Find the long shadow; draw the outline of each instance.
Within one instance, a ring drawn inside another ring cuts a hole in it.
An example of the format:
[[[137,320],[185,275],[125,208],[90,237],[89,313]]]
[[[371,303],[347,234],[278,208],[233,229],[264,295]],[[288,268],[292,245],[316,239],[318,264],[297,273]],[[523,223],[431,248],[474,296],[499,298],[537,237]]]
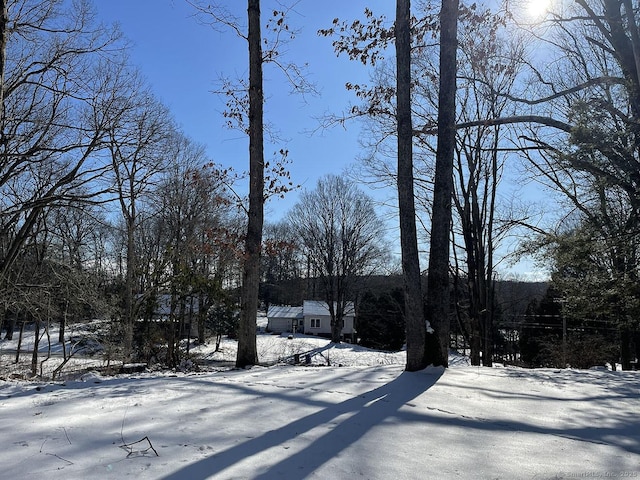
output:
[[[567,386],[572,386],[578,384],[587,384],[605,389],[613,396],[620,398],[637,398],[640,393],[640,372],[634,371],[613,371],[573,370],[527,369],[504,369],[500,371],[510,377],[517,378],[525,378],[531,380],[535,380],[556,385],[560,388]]]
[[[298,470],[295,475],[299,478],[315,470],[362,437],[371,429],[385,420],[396,415],[400,408],[433,386],[444,372],[438,369],[414,373],[404,372],[391,382],[338,404],[329,405],[317,412],[283,426],[180,469],[165,477],[164,480],[206,479],[252,456],[276,446],[281,445],[320,426],[328,425],[343,414],[353,413],[351,417],[345,420],[299,452],[274,465],[257,478],[273,478],[280,477],[284,471],[292,471],[292,467]]]
[[[292,425],[307,425],[308,421],[324,415],[330,421],[344,413],[353,413],[352,417],[340,422],[334,433],[339,437],[346,432],[349,437],[353,437],[352,432],[360,431],[362,421],[367,423],[365,430],[356,437],[359,438],[372,427],[391,417],[405,422],[422,423],[499,432],[509,431],[561,437],[569,440],[616,447],[633,454],[640,455],[640,417],[633,411],[617,411],[613,409],[603,417],[593,417],[591,425],[556,427],[537,424],[535,416],[529,422],[505,419],[501,420],[464,415],[456,412],[455,404],[451,406],[451,411],[435,408],[407,409],[400,411],[400,407],[429,389],[440,378],[440,374],[422,372],[411,374],[405,372],[392,381],[340,404],[333,404],[323,400],[317,400],[290,394],[290,388],[267,393],[272,398],[288,402],[300,402],[323,410],[302,419]],[[605,400],[624,398],[605,395],[570,399],[522,394],[513,394],[480,386],[467,386],[463,389],[474,389],[504,400],[524,398],[530,398],[541,402],[548,401],[554,402],[572,400],[577,406]],[[224,388],[236,390],[244,395],[266,395],[243,383],[225,383]],[[325,441],[334,441],[335,435],[326,434],[315,442],[311,448],[314,454],[322,450]],[[190,383],[202,381],[197,377],[186,377],[178,380]],[[338,440],[331,448],[347,444]],[[286,427],[270,432],[262,436],[282,431]],[[287,463],[290,470],[290,460],[293,456],[288,458]],[[304,429],[296,434],[305,434]],[[301,390],[308,390],[306,384]],[[386,396],[392,390],[393,396]]]
[[[299,399],[322,409],[317,412],[182,468],[163,478],[167,480],[200,479],[210,478],[237,464],[271,448],[278,446],[287,447],[289,442],[307,443],[303,436],[315,428],[325,426],[328,430],[323,434],[312,434],[314,438],[303,448],[272,465],[265,465],[265,469],[254,478],[264,480],[271,479],[304,478],[337,456],[364,436],[372,429],[389,419],[453,428],[469,429],[491,432],[519,432],[545,436],[550,435],[573,441],[607,446],[617,448],[640,457],[640,419],[631,413],[623,414],[610,413],[609,420],[605,425],[582,425],[559,428],[536,424],[535,418],[530,422],[488,419],[457,415],[453,412],[406,409],[401,408],[426,391],[438,381],[442,373],[403,373],[394,380],[366,393],[337,404],[330,404]],[[296,401],[297,396],[292,398],[279,392],[268,394],[285,397],[290,401]],[[243,389],[247,386],[235,385],[230,388]],[[343,415],[351,415],[344,419],[337,420]]]
[[[0,399],[6,399],[26,397],[46,394],[61,390],[88,390],[98,387],[102,384],[104,386],[112,386],[126,383],[126,379],[102,379],[104,380],[86,382],[78,381],[63,383],[61,382],[57,383],[35,380],[25,384],[24,390],[12,391],[9,393],[4,393],[2,388],[4,384],[0,383]],[[13,386],[10,384],[6,384],[7,387]]]

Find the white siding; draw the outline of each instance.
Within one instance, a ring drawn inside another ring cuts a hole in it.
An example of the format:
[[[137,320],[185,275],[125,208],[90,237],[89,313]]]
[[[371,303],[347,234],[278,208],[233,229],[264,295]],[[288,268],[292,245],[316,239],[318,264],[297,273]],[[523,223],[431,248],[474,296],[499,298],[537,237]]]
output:
[[[300,321],[305,334],[327,336],[331,334],[331,318],[326,303],[321,301],[304,301],[304,305],[300,307],[276,306],[270,306],[268,314],[268,330],[275,333],[283,333],[292,331],[294,322]],[[347,306],[347,314],[344,318],[344,326],[342,332],[344,336],[351,336],[354,332],[354,313],[353,303],[349,302]]]
[[[298,319],[302,319],[303,307],[281,306],[274,305],[270,307],[267,314],[268,320],[267,328],[270,332],[277,333],[281,333],[292,332],[294,323],[298,323]]]
[[[291,332],[292,330],[292,320],[285,318],[269,318],[268,321],[267,330],[274,333],[278,333]]]

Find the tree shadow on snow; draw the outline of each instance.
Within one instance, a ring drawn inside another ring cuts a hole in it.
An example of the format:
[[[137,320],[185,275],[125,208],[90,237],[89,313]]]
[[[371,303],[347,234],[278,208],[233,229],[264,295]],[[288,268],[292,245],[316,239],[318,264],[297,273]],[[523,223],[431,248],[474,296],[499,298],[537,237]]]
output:
[[[640,373],[635,371],[582,370],[574,369],[549,369],[545,368],[535,369],[516,369],[507,368],[500,371],[504,375],[515,378],[521,378],[543,384],[551,385],[557,388],[558,392],[562,392],[566,389],[570,390],[576,385],[588,385],[599,388],[601,390],[594,390],[593,400],[609,398],[614,399],[638,399],[640,380]]]
[[[560,427],[545,425],[534,417],[527,421],[515,421],[466,416],[438,409],[403,409],[404,405],[413,406],[412,401],[435,385],[442,375],[442,370],[430,369],[416,373],[403,373],[388,383],[338,404],[329,404],[305,399],[309,404],[321,408],[316,412],[229,448],[223,451],[184,467],[165,477],[166,480],[199,479],[213,478],[225,470],[275,447],[288,448],[291,444],[291,454],[273,464],[267,463],[262,471],[253,478],[265,480],[275,478],[305,478],[325,464],[338,456],[376,427],[389,420],[420,423],[435,429],[440,427],[487,432],[515,432],[545,436],[553,436],[573,441],[610,446],[635,455],[640,455],[640,422],[633,412],[610,412],[606,422],[599,423],[597,418],[591,423]],[[618,395],[628,395],[627,387],[619,386]],[[295,441],[306,444],[299,450],[295,448]],[[311,431],[320,427],[326,428],[326,432],[320,433]]]
[[[186,478],[194,480],[210,478],[230,467],[255,455],[277,446],[281,446],[318,427],[325,426],[328,431],[317,438],[301,450],[268,467],[257,479],[285,478],[295,472],[295,478],[302,478],[337,456],[373,428],[388,419],[398,415],[400,408],[407,404],[436,384],[444,370],[431,368],[421,372],[410,373],[404,372],[392,381],[375,389],[340,403],[327,406],[317,412],[239,444],[219,453],[184,467],[165,477],[165,480],[181,480]],[[346,420],[337,420],[346,413],[351,415]]]

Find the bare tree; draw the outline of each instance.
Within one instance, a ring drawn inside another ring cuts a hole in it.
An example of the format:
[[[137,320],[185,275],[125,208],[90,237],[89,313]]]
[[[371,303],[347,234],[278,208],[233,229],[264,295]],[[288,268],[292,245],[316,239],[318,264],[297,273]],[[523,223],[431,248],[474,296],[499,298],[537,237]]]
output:
[[[97,318],[106,313],[107,303],[101,291],[105,286],[103,280],[105,273],[96,259],[96,253],[93,238],[104,225],[103,212],[95,205],[80,203],[53,210],[50,214],[49,228],[53,237],[48,259],[51,265],[51,278],[49,282],[54,286],[52,302],[57,309],[59,314],[57,319],[59,323],[58,343],[66,342],[67,326],[77,321],[85,321],[92,318]],[[64,352],[65,358],[68,351],[65,347]]]
[[[413,145],[413,135],[411,105],[411,46],[410,23],[410,0],[397,0],[395,32],[396,37],[397,93],[397,135],[398,149],[397,182],[402,265],[404,284],[407,355],[406,370],[416,371],[426,367],[425,358],[425,338],[426,334],[423,297],[417,237],[414,188]]]
[[[5,74],[6,65],[7,45],[8,34],[7,27],[9,18],[8,15],[7,0],[0,0],[0,126],[4,125],[4,96]]]
[[[526,134],[521,135],[522,150],[531,160],[530,164],[538,179],[550,186],[566,199],[565,208],[558,220],[560,226],[578,215],[595,234],[594,248],[601,248],[601,242],[609,242],[614,260],[607,274],[618,284],[624,284],[629,278],[638,279],[637,236],[640,220],[640,133],[636,119],[640,114],[640,63],[639,12],[632,2],[625,0],[604,0],[592,2],[577,0],[561,9],[552,8],[544,23],[544,36],[534,30],[529,33],[549,50],[549,55],[558,60],[552,69],[543,64],[530,64],[536,83],[537,96],[511,95],[510,99],[538,114]],[[632,336],[638,331],[638,324],[627,320],[627,315],[620,311],[621,357],[623,368],[630,369]],[[629,290],[627,303],[632,304],[638,300],[634,292]],[[503,122],[523,121],[517,118],[496,119]],[[621,239],[629,240],[622,249]]]
[[[320,277],[331,318],[332,332],[332,341],[338,344],[341,340],[345,310],[348,301],[353,301],[356,293],[355,287],[360,278],[374,272],[384,258],[384,227],[376,215],[372,199],[342,177],[328,175],[319,180],[315,190],[303,193],[301,199],[292,209],[288,216],[293,228],[303,245],[305,254],[314,270]]]
[[[236,366],[240,368],[256,364],[258,360],[256,340],[256,324],[260,277],[260,262],[264,213],[264,135],[263,106],[264,102],[263,83],[263,66],[260,6],[260,0],[249,0],[248,6],[249,82],[249,201],[247,229],[245,244],[245,261],[243,275],[243,290],[241,302],[241,313],[238,332],[238,348]]]
[[[398,193],[400,199],[411,190],[419,212],[418,218],[428,239],[434,240],[431,235],[433,226],[427,217],[435,214],[433,196],[434,157],[438,158],[437,147],[421,130],[412,130],[412,145],[413,169],[402,172],[400,162],[397,171],[389,160],[402,154],[401,145],[395,150],[395,130],[401,131],[400,73],[393,75],[390,63],[383,62],[382,56],[393,31],[382,26],[382,20],[367,12],[367,22],[333,23],[337,26],[322,33],[342,33],[334,43],[335,49],[367,64],[377,65],[371,85],[348,85],[363,102],[349,110],[349,116],[368,116],[369,134],[368,155],[362,160],[373,181],[401,185],[410,173],[416,189],[401,188]],[[484,125],[460,130],[457,137],[459,148],[454,147],[456,162],[451,161],[453,179],[449,183],[458,182],[458,218],[450,216],[449,222],[461,236],[464,261],[473,265],[460,265],[460,272],[465,267],[474,272],[473,283],[483,288],[482,298],[489,298],[484,287],[492,285],[494,244],[493,240],[496,191],[499,174],[498,132]],[[460,14],[465,41],[458,49],[465,55],[463,69],[457,79],[465,84],[459,95],[460,104],[450,116],[471,119],[495,116],[496,111],[487,111],[491,107],[502,106],[508,101],[495,92],[504,92],[509,83],[497,72],[510,72],[516,62],[507,53],[497,52],[494,43],[499,43],[496,30],[505,20],[485,10],[460,6]],[[443,112],[437,105],[440,79],[436,39],[441,28],[439,17],[429,4],[412,22],[412,96],[410,115],[419,121],[435,126],[441,124],[436,117]],[[395,26],[396,49],[400,51],[399,36],[401,26],[398,19]],[[475,320],[479,315],[470,311],[478,306],[477,301],[468,309]],[[398,58],[395,66],[398,73],[401,65]],[[487,167],[490,158],[494,160],[492,168]],[[448,259],[445,277],[449,277]],[[393,103],[394,93],[398,96],[398,101]],[[485,38],[493,39],[488,46]],[[449,247],[453,257],[457,252]],[[434,296],[449,296],[442,292]]]
[[[119,66],[109,49],[117,42],[117,34],[96,28],[92,21],[91,9],[86,1],[79,1],[67,9],[63,1],[39,2],[32,0],[20,0],[3,4],[3,61],[1,75],[3,96],[0,138],[0,189],[2,196],[0,207],[0,233],[2,249],[0,253],[0,282],[4,282],[10,269],[40,218],[48,208],[71,201],[87,201],[88,197],[78,196],[79,185],[88,185],[109,167],[95,155],[104,145],[106,129],[121,114],[121,106],[115,100],[116,92],[124,87],[127,78],[119,75]],[[94,197],[100,193],[92,189],[91,193]]]
[[[510,147],[514,132],[506,127],[498,125],[470,127],[458,130],[454,165],[453,226],[452,231],[454,264],[452,274],[454,281],[455,308],[460,327],[470,345],[472,365],[480,365],[480,361],[487,366],[492,365],[492,348],[494,341],[496,267],[505,254],[498,251],[500,243],[525,218],[516,216],[515,209],[499,200],[500,193],[504,198],[503,175],[507,164],[515,160],[515,154]],[[523,49],[518,37],[505,29],[502,15],[478,9],[475,16],[483,21],[469,21],[463,17],[459,31],[460,44],[458,70],[458,121],[499,117],[512,104],[505,95],[513,91],[521,69]]]
[[[158,244],[156,258],[152,252],[146,263],[154,266],[145,271],[147,279],[144,291],[144,303],[154,307],[159,293],[170,297],[167,341],[168,346],[167,363],[174,367],[180,360],[179,342],[182,335],[191,336],[192,326],[198,325],[198,339],[205,341],[204,329],[207,311],[220,294],[222,280],[230,267],[227,259],[235,253],[234,247],[225,241],[225,234],[231,227],[233,207],[223,188],[228,181],[225,171],[218,169],[208,161],[204,148],[185,137],[176,136],[169,151],[172,158],[156,187],[153,197],[153,202],[148,208],[148,219],[144,228],[149,231],[149,236],[157,235],[156,239],[150,239],[149,244]]]
[[[280,46],[294,36],[285,20],[286,11],[275,11],[268,21],[267,29],[273,36],[273,41],[262,39],[260,0],[248,0],[248,27],[246,35],[239,21],[225,9],[216,4],[207,4],[198,0],[193,0],[192,4],[206,21],[216,27],[224,25],[248,42],[249,58],[249,77],[248,88],[245,80],[241,80],[239,88],[227,85],[222,89],[228,96],[228,108],[225,114],[231,127],[243,130],[249,137],[249,198],[247,230],[245,241],[243,284],[236,365],[241,368],[256,364],[258,360],[255,334],[259,292],[261,247],[264,218],[265,184],[264,136],[265,128],[264,116],[263,63],[273,63],[284,75],[286,80],[296,92],[307,92],[315,90],[305,79],[303,71],[294,64],[281,61]],[[288,174],[276,166],[273,171],[288,178]],[[284,185],[276,189],[279,194],[284,194],[289,188]]]
[[[121,99],[126,106],[126,111],[117,124],[112,125],[108,132],[108,146],[112,163],[112,171],[113,188],[124,222],[126,242],[126,262],[123,321],[124,358],[129,359],[132,351],[133,329],[136,314],[134,302],[135,287],[136,282],[138,258],[135,239],[139,223],[138,214],[138,204],[154,185],[167,162],[168,143],[175,137],[170,116],[166,108],[150,95],[139,81],[131,83],[135,90],[128,97]]]
[[[456,140],[456,120],[457,38],[458,0],[443,0],[440,15],[440,53],[437,151],[435,172],[427,286],[427,316],[435,333],[437,342],[429,342],[429,349],[427,353],[427,362],[439,366],[448,366],[450,319],[450,284],[449,269],[451,212],[451,199],[453,191],[453,163]]]
[[[304,263],[300,243],[294,232],[290,223],[284,220],[277,223],[265,225],[265,233],[263,241],[263,259],[262,266],[264,281],[262,287],[261,296],[267,311],[270,304],[297,304],[303,300],[304,295],[302,289],[292,288],[302,276]]]

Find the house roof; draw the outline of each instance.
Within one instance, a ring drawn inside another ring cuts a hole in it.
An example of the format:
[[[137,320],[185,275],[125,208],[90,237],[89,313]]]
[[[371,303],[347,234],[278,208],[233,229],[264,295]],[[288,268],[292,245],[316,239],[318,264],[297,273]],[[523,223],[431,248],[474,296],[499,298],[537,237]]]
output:
[[[303,317],[303,306],[283,306],[273,305],[269,307],[267,315],[268,318],[289,318],[294,319]]]
[[[330,313],[326,302],[322,301],[305,300],[303,306],[287,306],[271,305],[268,310],[267,315],[268,318],[279,318],[300,319],[304,316],[329,316]],[[354,316],[355,314],[354,302],[347,302],[345,312],[345,316]]]
[[[327,303],[323,301],[304,300],[303,311],[305,315],[329,316],[330,314]],[[344,315],[347,316],[354,316],[355,312],[354,303],[352,302],[347,302],[346,305]]]

